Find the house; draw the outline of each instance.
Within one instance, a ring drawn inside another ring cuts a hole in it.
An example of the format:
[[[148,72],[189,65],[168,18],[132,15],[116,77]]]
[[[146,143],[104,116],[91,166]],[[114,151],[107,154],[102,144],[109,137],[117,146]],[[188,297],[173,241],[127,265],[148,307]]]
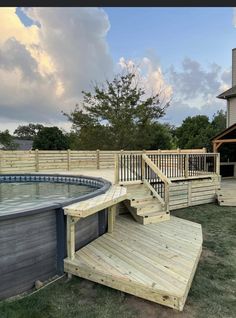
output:
[[[16,149],[19,150],[32,150],[33,142],[33,140],[27,140],[15,138],[14,139],[13,141],[16,146]]]
[[[236,47],[232,51],[232,87],[226,91],[220,94],[217,98],[223,99],[227,101],[226,129],[221,132],[212,138],[213,148],[213,152],[220,152],[221,156],[221,175],[224,177],[229,177],[236,176]]]

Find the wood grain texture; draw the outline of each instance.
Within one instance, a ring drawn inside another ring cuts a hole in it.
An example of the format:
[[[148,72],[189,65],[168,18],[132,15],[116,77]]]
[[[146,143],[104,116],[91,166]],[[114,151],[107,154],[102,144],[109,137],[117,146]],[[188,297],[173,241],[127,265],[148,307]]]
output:
[[[201,225],[199,224],[173,217],[168,221],[158,224],[153,224],[145,226],[139,224],[127,216],[119,216],[116,221],[113,232],[105,234],[83,248],[76,253],[74,260],[65,259],[64,264],[66,272],[85,278],[110,287],[177,309],[182,311],[194,275],[201,252],[202,242],[202,234]]]

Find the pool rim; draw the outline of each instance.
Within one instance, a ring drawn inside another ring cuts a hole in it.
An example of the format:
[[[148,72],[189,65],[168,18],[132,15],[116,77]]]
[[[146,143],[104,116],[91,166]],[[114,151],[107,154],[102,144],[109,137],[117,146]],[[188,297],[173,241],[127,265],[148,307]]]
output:
[[[67,199],[59,203],[55,202],[42,207],[29,209],[25,210],[21,210],[12,213],[0,215],[0,220],[12,219],[13,218],[26,216],[35,214],[50,210],[57,209],[63,209],[63,207],[76,203],[90,199],[102,194],[103,194],[111,187],[112,183],[105,179],[99,177],[95,177],[84,175],[61,174],[39,173],[15,173],[17,174],[11,173],[13,174],[0,174],[0,176],[37,176],[63,177],[67,177],[92,180],[102,182],[103,186],[92,191],[91,193],[85,194],[77,198],[71,199]],[[16,181],[20,183],[25,181]],[[0,182],[1,184],[5,182]],[[43,181],[46,182],[48,181]],[[59,182],[62,183],[64,182]]]

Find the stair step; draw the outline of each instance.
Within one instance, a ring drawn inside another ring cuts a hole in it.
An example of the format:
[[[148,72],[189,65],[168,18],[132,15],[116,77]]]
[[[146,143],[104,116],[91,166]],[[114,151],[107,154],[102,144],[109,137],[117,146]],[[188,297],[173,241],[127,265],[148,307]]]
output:
[[[143,216],[143,223],[144,225],[149,224],[157,223],[160,222],[170,220],[170,216],[169,212],[165,212],[163,213],[149,213]]]
[[[157,201],[157,204],[151,204],[144,206],[136,208],[137,214],[139,215],[143,215],[147,213],[159,212],[163,212],[164,211],[164,207],[160,204],[159,205]]]
[[[131,200],[131,206],[137,207],[141,207],[145,205],[150,204],[158,203],[158,202],[155,197],[149,196],[151,197],[147,197],[140,199],[135,199]]]

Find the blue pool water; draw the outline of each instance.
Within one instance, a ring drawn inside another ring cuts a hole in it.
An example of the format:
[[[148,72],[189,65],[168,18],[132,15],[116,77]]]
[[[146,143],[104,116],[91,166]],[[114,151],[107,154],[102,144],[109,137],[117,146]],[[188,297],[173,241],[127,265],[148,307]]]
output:
[[[92,192],[96,190],[96,188],[90,185],[72,184],[65,183],[41,182],[16,182],[6,183],[2,182],[4,183],[0,183],[0,215],[5,214],[14,213],[20,211],[24,211],[37,208],[41,208],[50,204],[59,203],[65,202],[66,200],[79,198],[81,196]]]

